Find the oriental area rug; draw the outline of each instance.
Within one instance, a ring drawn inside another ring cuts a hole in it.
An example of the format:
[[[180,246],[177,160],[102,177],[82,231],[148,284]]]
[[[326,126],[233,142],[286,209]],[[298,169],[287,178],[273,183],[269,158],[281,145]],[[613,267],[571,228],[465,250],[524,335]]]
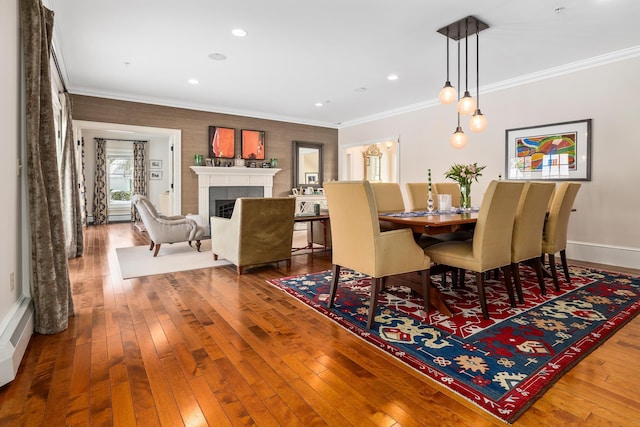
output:
[[[283,290],[371,344],[388,353],[505,422],[512,423],[563,374],[603,342],[640,311],[640,278],[573,266],[571,285],[561,280],[561,291],[557,292],[549,282],[546,296],[541,295],[534,272],[528,268],[521,268],[525,303],[511,309],[503,282],[486,280],[486,294],[491,320],[483,319],[475,287],[475,275],[467,275],[464,289],[452,289],[441,285],[439,276],[432,276],[432,284],[440,289],[443,298],[452,309],[454,317],[449,318],[432,309],[425,315],[422,298],[410,289],[420,289],[419,274],[412,274],[390,277],[385,290],[380,293],[375,323],[371,330],[366,329],[371,278],[347,269],[342,270],[335,305],[329,310],[326,305],[332,274],[328,271],[274,280],[268,282]]]

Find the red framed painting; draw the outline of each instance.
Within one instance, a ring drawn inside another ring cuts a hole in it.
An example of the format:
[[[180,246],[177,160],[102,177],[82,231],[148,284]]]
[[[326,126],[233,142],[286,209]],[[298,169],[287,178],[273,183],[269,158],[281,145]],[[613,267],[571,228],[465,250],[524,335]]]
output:
[[[265,131],[248,130],[244,129],[241,132],[241,140],[242,142],[241,155],[243,159],[260,160],[265,160]]]
[[[231,128],[218,127],[214,126],[209,126],[209,158],[225,158],[230,159],[235,157],[235,129]]]

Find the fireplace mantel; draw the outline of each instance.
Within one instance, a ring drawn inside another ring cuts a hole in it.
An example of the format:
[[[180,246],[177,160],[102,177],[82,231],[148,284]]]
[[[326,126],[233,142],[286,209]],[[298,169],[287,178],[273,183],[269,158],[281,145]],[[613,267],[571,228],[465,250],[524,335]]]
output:
[[[209,220],[209,187],[256,186],[263,187],[264,197],[272,197],[273,181],[273,177],[282,169],[274,168],[223,167],[197,166],[190,166],[191,170],[197,174],[198,178],[198,214],[204,222],[208,224]]]

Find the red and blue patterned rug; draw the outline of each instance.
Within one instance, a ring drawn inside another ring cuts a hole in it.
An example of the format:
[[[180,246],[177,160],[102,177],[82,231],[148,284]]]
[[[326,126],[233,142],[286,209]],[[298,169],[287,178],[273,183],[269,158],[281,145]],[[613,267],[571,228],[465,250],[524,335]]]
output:
[[[511,309],[503,283],[493,280],[486,280],[486,293],[491,320],[483,320],[472,274],[467,275],[465,289],[452,289],[440,286],[440,276],[432,277],[432,283],[440,289],[444,299],[454,312],[454,317],[449,318],[432,309],[425,317],[420,296],[410,290],[420,288],[419,276],[413,273],[389,278],[386,290],[380,294],[374,327],[370,331],[366,329],[369,302],[370,278],[347,269],[342,270],[335,306],[328,310],[326,304],[332,273],[327,271],[274,280],[270,282],[380,349],[390,354],[504,421],[512,423],[565,372],[598,346],[640,311],[640,278],[571,266],[572,283],[568,284],[561,280],[561,292],[556,292],[550,282],[547,286],[547,295],[542,297],[533,270],[521,267],[525,304]]]

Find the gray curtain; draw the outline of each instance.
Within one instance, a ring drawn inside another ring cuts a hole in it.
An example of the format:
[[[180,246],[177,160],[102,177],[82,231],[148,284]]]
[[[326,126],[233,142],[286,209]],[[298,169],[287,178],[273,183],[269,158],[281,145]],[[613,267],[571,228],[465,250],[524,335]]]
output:
[[[146,158],[145,149],[147,141],[133,141],[134,164],[133,165],[133,182],[132,195],[140,195],[147,196],[148,187],[148,183],[145,164],[146,164]],[[139,214],[132,202],[131,209],[131,221],[138,222],[141,220]]]
[[[60,177],[65,235],[65,245],[67,258],[74,258],[82,255],[83,249],[83,236],[82,215],[80,201],[78,174],[76,164],[76,152],[73,137],[71,110],[71,98],[68,93],[65,93],[65,108],[63,122],[66,126],[62,141],[61,159],[60,166]]]
[[[49,61],[51,56],[51,38],[53,26],[53,12],[42,6],[40,0],[20,0],[21,33],[24,47],[25,142],[27,157],[27,180],[31,246],[31,290],[35,311],[35,332],[52,335],[68,328],[68,318],[74,311],[65,246],[65,238],[62,211],[57,159]]]
[[[85,142],[83,136],[78,142],[80,146],[81,158],[81,172],[79,178],[80,183],[79,184],[81,215],[82,224],[85,225],[87,224],[87,211],[86,188],[86,183],[85,160]]]
[[[106,141],[101,138],[95,138],[96,146],[96,165],[94,185],[93,214],[93,221],[94,225],[108,224],[108,208],[107,185],[107,169],[106,146]]]

